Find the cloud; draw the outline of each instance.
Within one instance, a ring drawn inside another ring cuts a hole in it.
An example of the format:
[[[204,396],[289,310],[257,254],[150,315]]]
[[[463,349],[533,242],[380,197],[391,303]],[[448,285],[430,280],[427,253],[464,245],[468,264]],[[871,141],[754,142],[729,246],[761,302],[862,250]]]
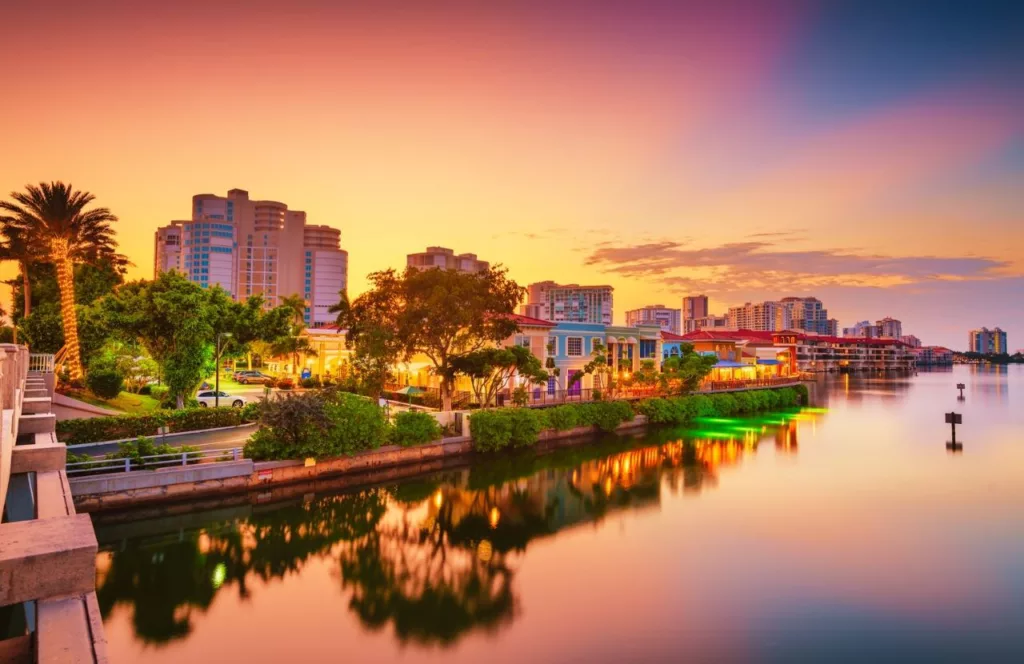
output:
[[[792,249],[761,239],[695,249],[683,242],[663,241],[629,245],[604,244],[591,251],[584,262],[605,272],[638,279],[655,278],[663,284],[679,288],[721,293],[736,293],[750,291],[791,291],[832,286],[861,287],[907,286],[936,281],[980,281],[1010,276],[1011,263],[991,258],[970,256],[954,257],[919,255],[900,256],[858,253],[854,250],[816,249]]]

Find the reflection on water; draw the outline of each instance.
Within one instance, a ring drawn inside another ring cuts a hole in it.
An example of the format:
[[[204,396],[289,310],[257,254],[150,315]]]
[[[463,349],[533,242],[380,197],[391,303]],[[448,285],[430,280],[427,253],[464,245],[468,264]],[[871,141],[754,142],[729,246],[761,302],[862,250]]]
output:
[[[663,429],[532,454],[501,456],[395,483],[341,494],[320,490],[289,501],[261,504],[257,495],[209,510],[136,520],[120,515],[98,515],[98,596],[114,661],[278,661],[292,654],[308,661],[388,661],[399,656],[406,660],[490,661],[664,661],[688,654],[698,659],[787,661],[846,651],[884,658],[911,654],[1020,653],[1013,626],[1024,617],[1024,529],[1018,512],[999,507],[1024,496],[1019,484],[1007,481],[1006,464],[1024,460],[1001,447],[1021,422],[1004,404],[1013,374],[970,371],[964,430],[971,440],[955,458],[944,453],[940,417],[966,367],[954,375],[937,373],[896,380],[839,376],[825,379],[814,388],[816,407],[749,418],[703,418],[688,430]],[[937,487],[960,494],[938,513],[927,504]],[[935,611],[969,605],[973,611],[952,625]],[[872,635],[873,652],[850,636],[850,624]]]
[[[247,601],[252,580],[270,581],[300,572],[310,558],[329,558],[336,563],[339,588],[348,597],[348,608],[367,629],[391,626],[400,642],[449,644],[472,629],[494,630],[515,617],[517,602],[514,585],[514,563],[533,541],[585,523],[599,522],[616,510],[657,508],[663,485],[673,495],[716,487],[718,468],[737,464],[769,439],[785,454],[797,453],[797,422],[819,417],[823,409],[807,408],[752,418],[704,418],[700,430],[660,430],[641,439],[610,437],[586,446],[557,449],[546,455],[525,454],[506,456],[465,469],[351,494],[315,497],[292,504],[274,505],[231,520],[113,540],[108,529],[97,525],[102,547],[98,565],[98,600],[106,618],[119,603],[131,608],[134,636],[155,645],[189,636],[196,616],[206,610],[218,593],[232,593]],[[160,525],[174,529],[175,520]]]

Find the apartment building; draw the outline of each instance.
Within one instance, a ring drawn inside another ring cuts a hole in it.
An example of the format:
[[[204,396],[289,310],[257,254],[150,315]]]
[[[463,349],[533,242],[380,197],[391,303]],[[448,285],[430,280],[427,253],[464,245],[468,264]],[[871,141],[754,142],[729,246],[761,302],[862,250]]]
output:
[[[407,254],[407,266],[421,269],[434,267],[465,272],[481,272],[489,269],[489,262],[477,259],[476,254],[466,253],[456,255],[452,249],[434,246],[436,247],[427,247],[426,252]]]
[[[682,299],[682,318],[685,328],[685,321],[701,319],[710,316],[708,296],[702,294],[701,295],[687,296]]]
[[[661,304],[647,306],[637,309],[626,311],[626,325],[633,327],[642,325],[647,326],[656,326],[665,331],[679,334],[681,326],[681,310],[668,308]]]
[[[792,347],[798,370],[803,372],[864,371],[904,371],[913,369],[916,365],[916,357],[910,348],[897,339],[842,337],[809,334],[793,331],[773,333],[773,340],[776,346],[787,346]]]
[[[792,326],[791,309],[774,300],[757,303],[746,303],[741,306],[729,308],[726,315],[728,328],[741,329],[759,331],[773,331],[790,329]]]
[[[683,319],[683,333],[686,334],[703,329],[727,329],[729,322],[727,316],[721,316],[709,315],[701,318],[687,319]]]
[[[775,329],[794,329],[819,334],[830,334],[834,328],[838,326],[838,321],[828,318],[828,311],[824,307],[821,301],[814,297],[785,297],[779,303],[779,307],[787,311],[781,318],[781,322],[785,322],[785,317],[789,317],[789,326],[781,327]]]
[[[881,338],[899,339],[903,336],[902,329],[902,324],[899,320],[887,317],[876,322]]]
[[[900,337],[901,341],[909,347],[914,348],[922,348],[922,342],[919,338],[914,335],[904,335]]]
[[[314,328],[334,321],[328,310],[340,300],[340,292],[347,290],[348,255],[341,247],[339,230],[325,225],[307,225],[305,212],[289,209],[286,204],[274,201],[251,200],[247,191],[233,188],[224,196],[201,194],[192,197],[192,219],[173,222],[156,230],[155,274],[176,269],[191,281],[203,287],[220,286],[238,300],[259,294],[266,298],[268,306],[276,306],[284,296],[301,295],[307,302],[306,323]]]
[[[972,352],[986,354],[995,354],[1010,353],[1009,349],[1006,332],[997,327],[990,330],[986,327],[969,331],[969,339],[968,352]]]
[[[520,313],[526,316],[554,322],[568,322],[591,323],[607,325],[612,324],[613,308],[613,288],[607,285],[583,286],[576,284],[558,284],[552,281],[545,281],[530,284],[527,289],[527,302],[521,306]]]

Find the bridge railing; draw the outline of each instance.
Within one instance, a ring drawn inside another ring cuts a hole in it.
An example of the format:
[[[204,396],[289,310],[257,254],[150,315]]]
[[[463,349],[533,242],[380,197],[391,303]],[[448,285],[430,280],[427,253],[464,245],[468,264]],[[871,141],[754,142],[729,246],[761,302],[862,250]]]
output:
[[[33,353],[29,355],[29,365],[28,370],[33,372],[48,373],[53,373],[55,365],[55,358],[54,354]]]
[[[236,461],[242,458],[242,448],[191,450],[135,457],[113,458],[100,458],[81,461],[68,462],[66,472],[69,477],[113,473],[118,473],[192,465],[200,463],[214,463],[222,461]]]

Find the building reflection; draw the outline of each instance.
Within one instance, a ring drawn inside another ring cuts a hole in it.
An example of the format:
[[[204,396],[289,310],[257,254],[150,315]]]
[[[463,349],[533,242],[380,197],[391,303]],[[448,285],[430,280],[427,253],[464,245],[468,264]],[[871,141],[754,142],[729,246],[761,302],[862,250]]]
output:
[[[118,604],[130,607],[135,638],[156,645],[187,637],[218,594],[231,592],[239,603],[251,600],[253,579],[270,582],[301,573],[308,561],[330,559],[348,608],[367,630],[392,629],[400,642],[445,646],[472,632],[490,632],[510,623],[519,613],[515,582],[517,564],[530,543],[587,524],[597,524],[620,511],[658,509],[664,496],[696,494],[719,485],[719,472],[755,454],[763,441],[773,440],[776,453],[796,454],[798,422],[818,414],[794,412],[757,418],[719,418],[702,422],[699,430],[654,430],[639,438],[610,437],[581,446],[557,449],[549,453],[502,456],[464,469],[346,495],[327,495],[275,505],[248,505],[229,518],[193,515],[141,522],[132,528],[96,529],[102,545],[98,565],[97,595],[105,619]]]

